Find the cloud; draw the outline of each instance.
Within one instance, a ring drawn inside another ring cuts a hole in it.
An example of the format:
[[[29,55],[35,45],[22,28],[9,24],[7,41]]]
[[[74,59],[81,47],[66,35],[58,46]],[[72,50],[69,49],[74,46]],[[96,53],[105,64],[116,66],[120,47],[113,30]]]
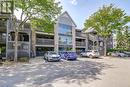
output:
[[[70,0],[70,3],[73,5],[77,5],[78,4],[77,0]]]

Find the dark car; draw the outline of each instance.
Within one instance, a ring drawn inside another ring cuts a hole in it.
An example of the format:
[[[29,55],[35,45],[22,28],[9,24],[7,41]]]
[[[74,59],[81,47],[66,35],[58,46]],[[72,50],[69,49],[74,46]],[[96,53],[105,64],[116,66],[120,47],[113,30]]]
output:
[[[47,51],[44,55],[44,59],[48,61],[60,61],[60,56],[57,52],[51,51]]]
[[[77,55],[76,52],[68,52],[67,60],[76,60],[77,59]]]
[[[59,52],[60,56],[61,59],[70,60],[76,60],[77,59],[77,55],[76,52]]]

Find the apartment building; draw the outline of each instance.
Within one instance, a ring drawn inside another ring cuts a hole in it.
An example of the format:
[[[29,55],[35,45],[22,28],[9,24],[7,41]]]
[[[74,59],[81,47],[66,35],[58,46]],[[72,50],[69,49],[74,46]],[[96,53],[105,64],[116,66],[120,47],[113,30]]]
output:
[[[84,51],[88,50],[88,45],[89,47],[88,40],[88,35],[84,32],[82,32],[84,31],[80,29],[76,29],[75,32],[75,37],[76,45],[75,43],[76,47],[76,51],[79,55],[80,52],[84,52]]]
[[[92,34],[93,33],[87,33],[83,31],[80,29],[76,29],[76,25],[68,13],[69,12],[64,12],[58,17],[56,22],[55,22],[53,31],[52,33],[48,33],[38,30],[40,29],[35,30],[31,29],[30,25],[31,24],[27,23],[23,26],[23,30],[20,30],[18,36],[18,57],[26,56],[29,57],[43,56],[45,51],[58,51],[56,52],[65,51],[73,51],[79,53],[88,50],[93,50],[91,49],[103,51],[104,47],[103,46],[103,42],[102,38]],[[2,49],[2,53],[5,57],[9,58],[14,56],[14,48],[15,44],[14,39],[15,35],[14,33],[12,16],[10,15],[0,15],[0,48]],[[18,21],[17,23],[19,23]]]
[[[15,34],[14,30],[12,26],[14,25],[14,23],[12,19],[12,16],[8,14],[1,14],[0,17],[0,48],[2,52],[1,51],[2,55],[3,56],[9,58],[9,57],[13,57],[14,55],[14,49],[15,43],[14,38],[15,40]],[[24,27],[23,30],[20,30],[18,36],[18,57],[27,56],[31,57],[30,56],[30,54],[31,48],[30,50],[31,42],[31,38],[30,40],[31,32],[30,27],[29,25],[31,24],[27,23],[22,27]],[[16,22],[19,23],[19,22],[20,21]]]

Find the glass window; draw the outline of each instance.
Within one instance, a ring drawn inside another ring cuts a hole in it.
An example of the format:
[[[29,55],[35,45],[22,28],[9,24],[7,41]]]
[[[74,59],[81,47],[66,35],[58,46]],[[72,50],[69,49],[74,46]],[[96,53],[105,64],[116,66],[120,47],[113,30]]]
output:
[[[18,49],[21,50],[28,50],[29,49],[29,45],[24,43],[20,43],[22,44],[18,46]]]
[[[72,26],[63,24],[59,24],[59,26],[58,33],[61,34],[72,35]]]
[[[62,45],[72,45],[72,37],[70,36],[64,36],[60,35],[59,38],[59,44]]]

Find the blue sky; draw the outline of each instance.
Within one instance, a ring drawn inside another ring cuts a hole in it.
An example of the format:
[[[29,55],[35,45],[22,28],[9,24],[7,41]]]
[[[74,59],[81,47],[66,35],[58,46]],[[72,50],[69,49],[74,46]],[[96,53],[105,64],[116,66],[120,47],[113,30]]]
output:
[[[128,14],[126,15],[130,15],[130,0],[58,0],[56,1],[60,1],[62,6],[63,6],[63,11],[67,11],[70,15],[77,25],[77,28],[81,29],[83,28],[83,24],[88,17],[89,19],[89,16],[95,12],[101,7],[104,5],[108,5],[112,3],[113,4],[117,7],[122,8],[120,9],[126,10],[124,11]]]

